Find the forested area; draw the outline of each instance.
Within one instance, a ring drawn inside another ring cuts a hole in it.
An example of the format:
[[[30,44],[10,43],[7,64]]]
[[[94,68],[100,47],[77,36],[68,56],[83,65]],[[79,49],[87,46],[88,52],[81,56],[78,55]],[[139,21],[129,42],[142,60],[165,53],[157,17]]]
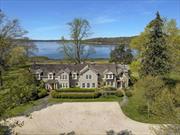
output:
[[[171,125],[163,125],[160,130],[154,129],[154,131],[157,135],[161,134],[165,135],[172,134],[178,134],[180,130],[180,116],[180,69],[180,29],[178,28],[175,20],[171,20],[163,19],[160,15],[158,11],[155,19],[150,22],[142,33],[131,41],[130,46],[132,48],[138,50],[138,55],[134,59],[130,65],[132,74],[131,75],[131,81],[132,79],[134,84],[132,88],[133,96],[129,100],[128,105],[123,107],[125,114],[135,120],[153,123],[167,123]]]
[[[29,39],[25,37],[26,32],[20,25],[18,20],[16,19],[9,19],[1,10],[0,13],[0,121],[9,117],[5,112],[17,106],[42,97],[46,95],[47,95],[47,91],[44,91],[43,87],[36,81],[34,77],[29,71],[29,65],[26,64],[26,63],[31,55],[32,56],[35,49],[36,51],[36,49],[35,45],[29,42],[26,42]],[[7,127],[0,125],[0,134],[4,134],[7,130],[8,132]],[[20,39],[24,41],[24,42],[18,42],[20,41],[14,39]]]

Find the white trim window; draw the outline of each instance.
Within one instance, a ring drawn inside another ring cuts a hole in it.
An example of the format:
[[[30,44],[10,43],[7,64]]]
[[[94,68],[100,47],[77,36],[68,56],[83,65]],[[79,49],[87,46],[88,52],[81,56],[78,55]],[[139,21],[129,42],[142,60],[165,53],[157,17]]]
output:
[[[86,75],[86,79],[92,79],[92,75]]]
[[[87,88],[90,88],[90,83],[87,83]]]
[[[52,80],[53,78],[53,73],[49,73],[48,75],[48,79]]]
[[[38,71],[36,74],[36,78],[37,80],[41,80],[41,75]]]
[[[77,79],[77,74],[75,73],[72,74],[72,79]]]
[[[85,83],[82,83],[82,88],[85,88]]]
[[[113,74],[106,74],[105,77],[107,79],[113,79],[114,75],[113,77]]]
[[[92,87],[95,88],[95,83],[92,83]]]

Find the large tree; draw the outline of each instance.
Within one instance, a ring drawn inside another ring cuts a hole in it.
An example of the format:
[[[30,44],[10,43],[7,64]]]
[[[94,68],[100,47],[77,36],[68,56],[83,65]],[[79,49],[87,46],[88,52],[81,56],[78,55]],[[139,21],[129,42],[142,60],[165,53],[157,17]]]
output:
[[[110,58],[110,62],[112,62],[124,64],[130,64],[131,63],[133,59],[133,55],[132,54],[131,49],[125,47],[125,45],[118,45],[120,46],[116,46],[114,50],[111,51]]]
[[[17,55],[21,57],[15,57],[21,59],[20,62],[22,59],[22,55],[23,57],[24,51],[22,50],[26,49],[24,47],[20,48],[20,46],[18,42],[17,43],[17,39],[23,38],[23,36],[27,33],[20,25],[18,20],[16,19],[11,20],[7,18],[5,14],[0,10],[0,87],[2,84],[2,74],[3,70],[5,70],[9,63],[10,60],[12,64],[12,58]],[[16,58],[16,62],[18,61]],[[11,55],[13,54],[14,56]],[[17,62],[16,64],[18,64]],[[17,47],[19,48],[16,48]]]
[[[145,76],[148,75],[156,76],[159,75],[163,75],[169,72],[170,68],[170,59],[169,55],[170,55],[168,51],[166,38],[168,36],[163,30],[164,23],[159,14],[157,11],[156,18],[149,23],[149,34],[148,39],[145,46],[145,50],[143,54],[142,55],[141,70],[141,74]]]
[[[73,45],[69,45],[65,44],[63,46],[63,50],[65,57],[66,57],[72,60],[76,63],[81,63],[81,61],[88,57],[94,50],[91,47],[87,48],[83,45],[82,46],[82,42],[85,38],[89,37],[90,33],[90,26],[89,22],[85,19],[79,18],[75,18],[73,21],[68,23],[68,25],[70,29],[70,35]],[[64,37],[63,36],[62,41],[64,41]]]

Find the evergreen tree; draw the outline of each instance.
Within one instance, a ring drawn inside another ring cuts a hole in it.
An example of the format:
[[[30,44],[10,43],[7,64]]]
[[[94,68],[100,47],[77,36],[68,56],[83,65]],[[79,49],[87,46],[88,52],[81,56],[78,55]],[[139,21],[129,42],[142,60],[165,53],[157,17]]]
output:
[[[168,52],[166,39],[167,37],[163,30],[164,23],[159,14],[157,11],[156,18],[149,23],[148,27],[150,28],[149,31],[148,41],[147,41],[145,50],[143,54],[143,58],[141,64],[141,75],[146,76],[146,75],[150,75],[154,76],[163,75],[169,72],[170,68],[169,60],[170,60]]]

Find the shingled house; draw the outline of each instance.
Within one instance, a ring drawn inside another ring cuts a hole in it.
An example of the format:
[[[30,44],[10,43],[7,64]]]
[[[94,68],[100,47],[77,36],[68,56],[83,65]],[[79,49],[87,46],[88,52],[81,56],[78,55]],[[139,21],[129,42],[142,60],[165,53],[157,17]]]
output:
[[[89,88],[95,88],[104,86],[108,86],[118,88],[128,87],[129,81],[128,70],[129,70],[127,65],[113,64],[34,64],[31,68],[32,73],[35,75],[37,80],[43,80],[45,83],[45,88],[50,90],[53,89],[68,88],[72,87]]]

